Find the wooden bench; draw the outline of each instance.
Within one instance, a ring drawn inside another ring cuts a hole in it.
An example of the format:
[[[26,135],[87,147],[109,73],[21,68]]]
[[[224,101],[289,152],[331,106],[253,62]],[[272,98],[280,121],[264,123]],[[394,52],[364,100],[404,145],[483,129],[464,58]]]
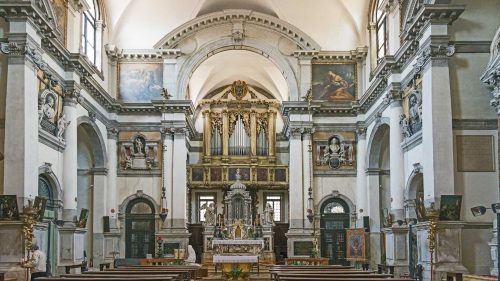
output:
[[[318,276],[320,277],[312,276],[306,276],[308,277],[300,276],[288,276],[278,279],[281,281],[305,281],[303,280],[312,281],[345,281],[346,279],[347,278],[338,277],[334,277],[332,276],[328,277]],[[372,281],[407,281],[412,280],[414,279],[394,278],[373,278],[367,280]],[[359,278],[351,279],[347,279],[350,281],[364,281],[368,279],[365,277],[357,277]]]
[[[142,272],[146,271],[150,272],[169,273],[178,273],[184,276],[182,278],[198,279],[198,272],[200,268],[196,266],[163,266],[141,265],[137,266],[132,266],[122,267],[111,269],[107,269],[103,272],[117,272],[121,271],[126,272]]]
[[[184,269],[169,268],[167,269],[154,269],[144,268],[146,269],[132,270],[128,270],[110,269],[100,272],[91,272],[94,274],[110,274],[108,273],[117,274],[137,275],[146,274],[176,274],[180,275],[181,279],[196,279],[196,272]],[[88,274],[90,273],[85,273]]]
[[[66,278],[80,278],[78,277],[88,278],[97,279],[117,278],[130,279],[130,278],[135,279],[144,277],[167,278],[171,278],[171,280],[178,281],[182,280],[179,274],[149,274],[145,273],[144,275],[140,275],[118,274],[94,274],[91,273],[87,274],[64,274],[59,277]]]
[[[285,265],[292,265],[296,264],[301,265],[328,265],[329,259],[327,258],[320,258],[300,257],[294,257],[292,258],[285,258]]]
[[[120,281],[124,280],[129,281],[127,280],[134,281],[172,281],[173,279],[172,277],[164,276],[157,276],[159,277],[153,276],[154,277],[146,276],[140,276],[122,277],[104,276],[99,279],[100,280],[113,281]],[[49,277],[37,278],[37,280],[50,281],[96,281],[96,279],[95,278],[85,277],[85,275],[80,275],[82,276],[74,277]]]
[[[105,263],[100,263],[99,266],[99,270],[102,271],[105,269],[103,268],[109,269],[111,264],[111,262],[103,262]]]
[[[80,268],[81,272],[84,272],[86,268],[86,262],[83,262],[79,264],[74,264],[64,265],[66,274],[70,274],[71,269],[76,268]]]

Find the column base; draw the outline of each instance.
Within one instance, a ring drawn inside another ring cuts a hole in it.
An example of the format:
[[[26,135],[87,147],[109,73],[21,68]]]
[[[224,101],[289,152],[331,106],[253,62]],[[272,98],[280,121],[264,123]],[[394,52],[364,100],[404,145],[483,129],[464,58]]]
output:
[[[108,233],[104,233],[104,249],[103,258],[105,262],[113,262],[115,258],[119,257],[121,252],[120,245],[120,241],[121,233],[117,231],[113,231]]]
[[[25,257],[23,231],[23,225],[22,221],[0,221],[0,240],[2,245],[0,248],[0,271],[6,273],[4,277],[12,278],[16,278],[16,280],[25,280],[26,270],[19,266],[21,259]]]
[[[313,249],[313,231],[308,229],[289,229],[289,231],[285,234],[287,238],[287,256],[290,257],[302,256],[302,257],[306,256],[310,256],[313,254],[311,250]],[[309,242],[309,246],[305,247],[303,245]],[[302,243],[302,247],[298,245]]]
[[[436,248],[434,252],[433,269],[434,280],[440,280],[448,272],[452,272],[469,273],[462,263],[462,229],[465,223],[460,221],[437,221],[436,244]],[[421,222],[416,225],[417,233],[419,263],[423,265],[423,280],[430,280],[431,275],[430,268],[431,268],[428,236],[428,230],[429,222]]]
[[[64,266],[69,265],[81,263],[84,261],[84,244],[86,229],[78,228],[65,224],[64,227],[59,228],[59,240],[58,245],[59,251],[59,262],[58,264],[59,268],[59,272],[64,272]],[[87,255],[87,261],[89,258]]]
[[[63,209],[62,216],[63,214],[62,219],[63,219],[65,223],[75,223],[78,219],[78,217],[77,210],[73,209]]]
[[[409,273],[409,267],[408,269],[409,262],[407,250],[408,248],[408,228],[405,226],[395,226],[383,229],[382,232],[385,233],[386,255],[386,265],[394,267],[394,277],[400,277]]]

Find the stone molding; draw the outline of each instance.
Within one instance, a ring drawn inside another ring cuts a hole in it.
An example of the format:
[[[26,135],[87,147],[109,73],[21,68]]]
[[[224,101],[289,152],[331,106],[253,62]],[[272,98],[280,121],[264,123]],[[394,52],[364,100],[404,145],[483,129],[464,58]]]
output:
[[[118,140],[118,137],[119,131],[117,127],[107,127],[107,139],[116,140],[114,141]]]
[[[232,9],[218,12],[212,13],[198,17],[180,26],[169,33],[153,46],[156,48],[163,48],[168,49],[177,46],[180,42],[196,33],[200,30],[223,24],[230,24],[232,25],[242,23],[247,29],[249,25],[253,25],[271,30],[287,38],[292,41],[302,50],[320,50],[320,45],[306,34],[290,24],[276,17],[249,10],[239,9]]]
[[[40,128],[38,131],[39,142],[57,151],[62,152],[65,150],[66,143],[65,143],[64,139],[60,139],[45,130]]]
[[[401,146],[404,152],[407,152],[416,147],[422,143],[422,130],[419,130],[414,134],[409,137],[404,138],[402,142],[401,141]]]
[[[158,61],[163,62],[163,59],[175,59],[182,55],[181,51],[178,49],[120,49],[116,46],[111,44],[107,44],[104,46],[106,54],[110,60],[129,61]]]
[[[498,128],[498,120],[496,119],[452,119],[452,128],[455,130],[497,130]]]

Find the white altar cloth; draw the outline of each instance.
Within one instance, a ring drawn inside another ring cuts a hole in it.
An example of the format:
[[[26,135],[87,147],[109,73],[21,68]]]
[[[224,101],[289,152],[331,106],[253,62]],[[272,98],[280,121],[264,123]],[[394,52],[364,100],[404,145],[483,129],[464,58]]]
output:
[[[258,256],[253,255],[243,256],[234,256],[218,255],[214,255],[213,258],[213,263],[258,263]]]
[[[212,244],[215,245],[261,245],[261,247],[264,247],[264,241],[262,240],[229,240],[231,239],[225,240],[220,240],[214,239],[216,240],[212,240]]]

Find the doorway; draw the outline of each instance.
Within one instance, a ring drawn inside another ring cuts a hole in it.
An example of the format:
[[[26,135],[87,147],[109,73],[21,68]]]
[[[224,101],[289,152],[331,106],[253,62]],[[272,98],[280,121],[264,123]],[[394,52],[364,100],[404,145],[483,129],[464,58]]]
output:
[[[349,263],[346,259],[346,229],[349,228],[350,220],[349,208],[346,202],[339,198],[330,198],[321,207],[321,219],[320,223],[321,229],[321,247],[322,257],[329,258],[329,264],[340,265],[349,265]]]
[[[136,198],[127,205],[125,221],[126,228],[125,232],[126,238],[126,258],[146,258],[147,253],[148,254],[154,255],[154,251],[155,243],[154,239],[155,235],[155,227],[154,206],[150,201],[144,198]]]

